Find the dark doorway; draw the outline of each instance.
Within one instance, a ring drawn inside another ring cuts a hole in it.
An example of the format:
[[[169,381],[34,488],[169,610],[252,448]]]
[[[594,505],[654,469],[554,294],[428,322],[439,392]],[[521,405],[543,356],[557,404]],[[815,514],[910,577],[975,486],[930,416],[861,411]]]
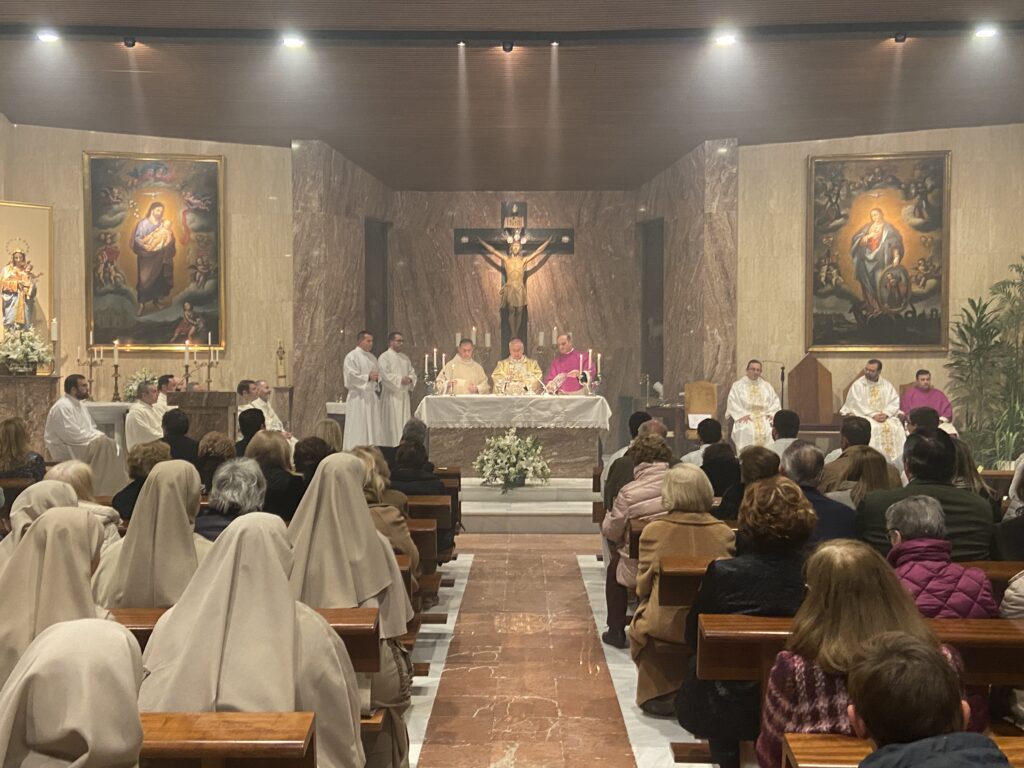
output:
[[[391,224],[367,218],[364,221],[364,274],[365,326],[374,336],[374,354],[378,355],[387,349],[387,335],[389,331],[388,276],[388,234]]]
[[[639,246],[641,259],[641,310],[642,316],[641,339],[641,373],[650,377],[650,385],[663,380],[664,370],[664,218],[660,218],[638,223]]]

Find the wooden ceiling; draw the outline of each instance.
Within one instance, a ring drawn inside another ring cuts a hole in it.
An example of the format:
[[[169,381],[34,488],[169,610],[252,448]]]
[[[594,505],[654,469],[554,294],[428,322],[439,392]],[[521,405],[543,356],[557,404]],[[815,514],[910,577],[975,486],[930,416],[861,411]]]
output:
[[[395,189],[635,189],[705,139],[737,137],[742,145],[897,131],[1024,121],[1024,90],[1018,85],[1024,68],[1024,3],[1019,0],[861,0],[646,1],[530,0],[502,3],[467,0],[329,0],[298,2],[181,1],[174,4],[94,1],[3,0],[0,10],[0,110],[14,123],[287,146],[294,139],[322,139]],[[707,42],[709,31],[729,23],[749,34],[736,45],[722,49]],[[1008,25],[998,38],[982,40],[952,26],[990,20]],[[276,29],[323,35],[297,51],[276,45]],[[57,44],[40,44],[28,31],[42,24],[58,27],[64,38]],[[520,43],[510,55],[501,51],[500,42],[519,34]],[[130,50],[120,42],[124,34],[138,34],[138,44]],[[904,45],[890,40],[902,28],[912,35]],[[558,49],[547,45],[548,36],[564,39]],[[454,45],[462,35],[471,41],[464,50]],[[777,35],[764,27],[786,25]]]

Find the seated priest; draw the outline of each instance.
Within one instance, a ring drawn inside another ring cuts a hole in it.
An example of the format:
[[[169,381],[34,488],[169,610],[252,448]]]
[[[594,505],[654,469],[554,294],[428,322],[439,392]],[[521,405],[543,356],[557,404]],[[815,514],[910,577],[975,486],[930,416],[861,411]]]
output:
[[[162,412],[157,407],[159,392],[155,382],[147,380],[139,383],[136,388],[136,400],[131,406],[125,418],[125,432],[126,446],[129,452],[137,445],[159,440],[163,437],[163,431],[161,423]]]
[[[557,337],[557,352],[554,357],[545,380],[548,391],[554,394],[574,394],[580,391],[584,382],[593,381],[595,373],[589,352],[585,354],[577,351],[574,346],[571,333],[564,333]]]
[[[239,414],[246,410],[256,408],[264,413],[266,429],[272,431],[284,432],[287,438],[292,436],[285,429],[283,422],[276,413],[269,400],[273,391],[266,380],[244,380],[238,384],[237,391],[242,401],[238,409]],[[248,391],[243,394],[242,387],[244,383],[248,384]]]
[[[90,465],[93,472],[95,492],[101,496],[113,495],[128,483],[124,459],[118,455],[116,443],[99,430],[82,402],[89,397],[89,384],[82,374],[71,374],[64,381],[64,395],[51,407],[45,423],[44,442],[51,459],[55,461],[78,459]]]
[[[488,382],[488,378],[482,366],[473,359],[474,345],[471,339],[463,338],[459,344],[456,357],[447,363],[438,375],[435,391],[439,393],[460,395],[471,394],[487,394],[491,391]]]
[[[509,358],[499,361],[492,374],[495,394],[517,395],[538,394],[542,386],[542,375],[538,362],[525,355],[525,345],[521,339],[515,338],[509,342]]]

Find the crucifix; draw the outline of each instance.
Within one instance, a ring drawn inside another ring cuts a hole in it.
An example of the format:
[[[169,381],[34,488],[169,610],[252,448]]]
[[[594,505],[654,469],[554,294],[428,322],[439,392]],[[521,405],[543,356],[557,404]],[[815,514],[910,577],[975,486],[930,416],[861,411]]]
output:
[[[529,350],[528,327],[527,279],[539,270],[553,254],[572,254],[574,250],[574,232],[573,228],[557,229],[527,229],[527,203],[503,201],[501,205],[501,227],[494,229],[456,229],[454,235],[454,248],[456,255],[481,255],[488,264],[500,272],[502,279],[500,294],[501,318],[501,342],[503,351],[514,337],[522,339]]]

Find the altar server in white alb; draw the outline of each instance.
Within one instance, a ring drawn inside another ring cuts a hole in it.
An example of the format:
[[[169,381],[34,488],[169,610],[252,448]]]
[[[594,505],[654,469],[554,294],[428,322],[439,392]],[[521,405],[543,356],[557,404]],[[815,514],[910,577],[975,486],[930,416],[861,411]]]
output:
[[[404,425],[411,418],[410,394],[417,384],[417,374],[408,356],[403,352],[404,338],[400,332],[391,332],[388,339],[389,348],[379,357],[378,362],[382,388],[380,401],[381,417],[381,433],[377,445],[386,446],[396,446],[400,441]]]
[[[152,381],[145,381],[139,383],[136,389],[136,400],[130,408],[125,420],[125,432],[126,446],[129,451],[136,445],[159,440],[163,437],[162,420],[163,412],[159,410],[157,405],[159,393],[156,383]]]
[[[762,378],[762,362],[753,358],[747,364],[746,375],[732,385],[728,398],[726,417],[734,419],[731,436],[736,448],[737,452],[750,445],[764,446],[772,441],[772,417],[782,407],[779,398],[773,386]]]
[[[51,459],[58,462],[74,459],[79,459],[89,464],[93,472],[95,493],[102,496],[115,494],[129,482],[123,457],[118,455],[116,443],[98,429],[83,403],[89,396],[89,382],[80,374],[72,374],[64,380],[64,395],[50,409],[45,425],[44,442]]]
[[[380,415],[379,393],[381,388],[379,362],[371,352],[373,345],[373,336],[369,331],[363,330],[357,334],[356,347],[346,355],[344,362],[344,384],[348,391],[346,405],[343,447],[346,452],[359,445],[379,445],[382,435]]]
[[[898,417],[900,402],[898,391],[890,382],[880,376],[882,362],[876,359],[872,359],[867,362],[862,376],[851,385],[845,402],[840,411],[841,415],[853,415],[866,418],[871,422],[872,434],[869,445],[883,454],[891,462],[898,462],[902,456],[906,433]]]

